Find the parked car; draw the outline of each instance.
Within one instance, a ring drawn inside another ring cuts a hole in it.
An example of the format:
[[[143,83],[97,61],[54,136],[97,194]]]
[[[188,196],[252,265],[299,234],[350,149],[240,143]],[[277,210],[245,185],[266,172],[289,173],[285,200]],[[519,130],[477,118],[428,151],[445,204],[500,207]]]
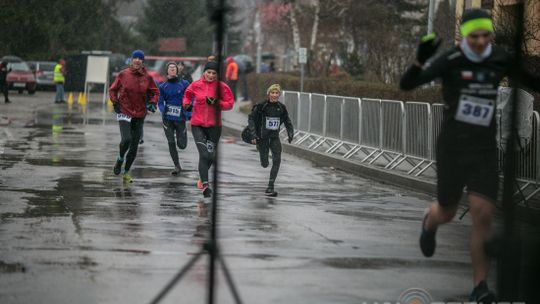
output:
[[[204,65],[208,57],[180,57],[158,56],[145,56],[144,64],[147,69],[149,74],[153,77],[154,81],[158,84],[167,81],[166,74],[166,66],[167,62],[173,61],[177,63],[181,61],[185,64],[184,73],[192,74],[196,70],[199,65]]]
[[[21,95],[25,89],[30,94],[34,94],[36,90],[37,85],[35,77],[33,73],[26,62],[8,62],[8,70],[11,69],[11,72],[8,73],[6,81],[10,90],[17,90]]]
[[[37,89],[55,89],[54,76],[54,69],[57,63],[53,61],[33,61],[28,63],[29,67],[33,72],[35,76],[37,85]]]
[[[1,58],[0,61],[4,61],[9,63],[12,62],[23,62],[23,60],[19,57],[11,55],[6,55]]]

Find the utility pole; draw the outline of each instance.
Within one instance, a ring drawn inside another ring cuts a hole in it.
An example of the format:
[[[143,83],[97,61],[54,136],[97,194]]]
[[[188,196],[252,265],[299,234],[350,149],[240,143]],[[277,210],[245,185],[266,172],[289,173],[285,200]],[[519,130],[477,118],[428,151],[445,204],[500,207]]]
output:
[[[429,34],[433,32],[433,25],[435,16],[435,0],[430,0],[429,2],[428,19],[427,34]]]

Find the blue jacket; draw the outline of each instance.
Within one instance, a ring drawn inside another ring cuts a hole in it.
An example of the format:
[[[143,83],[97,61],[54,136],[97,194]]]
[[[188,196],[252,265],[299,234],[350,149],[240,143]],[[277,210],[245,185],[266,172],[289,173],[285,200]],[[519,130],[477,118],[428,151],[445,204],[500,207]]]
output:
[[[159,90],[160,94],[158,102],[158,106],[160,111],[163,115],[163,120],[182,121],[189,120],[191,117],[191,112],[185,112],[182,108],[182,103],[185,90],[190,84],[185,80],[181,80],[177,79],[175,80],[170,80],[166,81],[159,85]]]

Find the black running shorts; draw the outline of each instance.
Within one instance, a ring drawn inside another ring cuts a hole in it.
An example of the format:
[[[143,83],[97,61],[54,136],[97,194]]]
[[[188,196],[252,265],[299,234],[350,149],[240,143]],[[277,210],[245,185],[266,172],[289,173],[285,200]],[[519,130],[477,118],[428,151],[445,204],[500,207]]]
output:
[[[497,199],[499,184],[498,163],[496,150],[479,151],[458,151],[446,149],[439,145],[437,153],[437,195],[439,204],[444,207],[454,207],[459,203],[465,186],[468,192],[466,193],[479,195],[495,203]]]

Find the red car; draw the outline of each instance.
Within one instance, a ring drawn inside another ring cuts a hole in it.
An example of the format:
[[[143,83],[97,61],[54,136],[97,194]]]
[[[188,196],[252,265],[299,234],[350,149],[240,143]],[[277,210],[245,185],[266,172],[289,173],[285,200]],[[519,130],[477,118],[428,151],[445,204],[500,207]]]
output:
[[[21,95],[25,89],[30,94],[34,94],[36,90],[37,86],[35,77],[33,73],[26,62],[8,62],[8,70],[12,69],[7,76],[7,82],[9,90],[17,90]]]
[[[180,61],[184,62],[185,69],[184,72],[191,74],[195,69],[199,65],[203,64],[208,59],[205,57],[180,57],[158,56],[145,56],[145,60],[144,63],[149,73],[157,84],[167,81],[166,74],[166,62],[173,61],[179,63]]]

